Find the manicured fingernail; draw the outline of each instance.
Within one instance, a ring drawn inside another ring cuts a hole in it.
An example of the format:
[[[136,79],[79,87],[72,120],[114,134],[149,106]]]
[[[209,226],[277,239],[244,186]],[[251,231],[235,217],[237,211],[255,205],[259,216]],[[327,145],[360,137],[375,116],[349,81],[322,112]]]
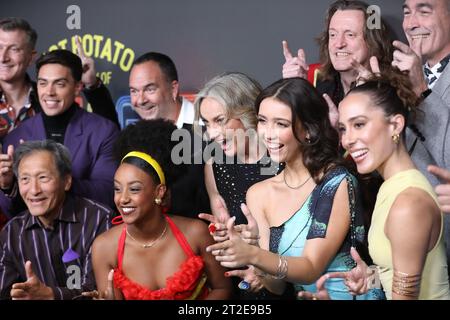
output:
[[[229,277],[230,275],[230,273],[228,272],[226,272],[224,273],[225,277]]]

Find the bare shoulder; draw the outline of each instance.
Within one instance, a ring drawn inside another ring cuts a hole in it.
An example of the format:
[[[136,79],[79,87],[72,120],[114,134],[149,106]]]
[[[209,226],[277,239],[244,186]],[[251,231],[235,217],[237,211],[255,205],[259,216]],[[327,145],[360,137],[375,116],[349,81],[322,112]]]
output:
[[[210,234],[206,223],[199,219],[190,218],[178,216],[171,216],[171,218],[175,224],[184,236],[190,245],[193,250],[198,253],[202,249],[212,242],[213,240]]]
[[[247,193],[247,197],[249,196],[253,198],[258,198],[267,196],[271,194],[271,190],[273,189],[274,185],[278,182],[280,178],[278,176],[274,176],[274,177],[269,178],[254,184],[248,189]]]
[[[431,220],[439,214],[440,214],[439,208],[433,198],[425,191],[421,189],[413,187],[410,187],[399,194],[395,200],[389,212],[389,218],[390,222],[395,222],[416,221],[419,223],[429,219]]]
[[[187,238],[191,236],[197,236],[201,234],[201,233],[205,233],[209,234],[209,232],[207,228],[207,224],[202,220],[193,218],[189,218],[180,216],[170,216],[170,217],[178,228]]]
[[[95,238],[93,245],[93,249],[95,250],[99,250],[102,252],[116,252],[119,238],[123,228],[123,225],[119,225],[113,227],[107,231],[104,232]]]

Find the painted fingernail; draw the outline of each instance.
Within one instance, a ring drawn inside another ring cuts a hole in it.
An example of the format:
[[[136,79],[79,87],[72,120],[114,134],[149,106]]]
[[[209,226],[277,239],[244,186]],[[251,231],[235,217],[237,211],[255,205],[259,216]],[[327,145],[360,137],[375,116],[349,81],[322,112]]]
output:
[[[230,275],[230,273],[228,272],[226,272],[224,273],[225,277],[229,277]]]
[[[217,229],[215,225],[214,224],[210,224],[208,228],[210,232],[210,233],[214,233]]]

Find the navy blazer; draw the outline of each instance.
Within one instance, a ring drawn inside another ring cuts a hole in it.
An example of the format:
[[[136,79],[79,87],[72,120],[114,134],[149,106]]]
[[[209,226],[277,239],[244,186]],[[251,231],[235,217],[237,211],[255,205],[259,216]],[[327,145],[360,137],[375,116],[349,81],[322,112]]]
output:
[[[72,166],[72,186],[71,190],[74,194],[100,202],[114,208],[113,195],[113,178],[118,165],[113,156],[113,145],[118,136],[119,131],[116,125],[112,122],[98,115],[87,112],[81,108],[77,108],[69,123],[65,133],[64,144],[69,150],[71,154]],[[46,134],[42,114],[38,113],[33,117],[25,121],[19,126],[8,134],[4,139],[2,148],[2,152],[6,153],[8,146],[12,144],[16,148],[19,144],[21,139],[25,141],[40,140],[46,140]],[[0,207],[9,218],[19,212],[10,212],[12,199],[0,190]]]

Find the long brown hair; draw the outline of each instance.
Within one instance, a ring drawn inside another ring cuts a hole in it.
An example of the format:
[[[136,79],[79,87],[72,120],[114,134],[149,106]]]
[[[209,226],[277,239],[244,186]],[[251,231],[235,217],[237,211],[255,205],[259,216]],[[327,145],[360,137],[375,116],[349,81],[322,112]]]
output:
[[[303,163],[317,184],[319,184],[328,171],[337,165],[345,165],[339,155],[339,138],[338,133],[331,125],[328,114],[329,110],[327,103],[324,99],[318,92],[307,80],[299,78],[288,78],[279,80],[264,89],[258,97],[255,103],[257,112],[259,112],[260,105],[263,100],[267,98],[274,98],[284,103],[291,109],[292,115],[292,128],[294,136],[301,146]],[[309,135],[309,140],[301,139],[296,129],[299,123]]]
[[[333,66],[329,54],[329,28],[332,17],[339,10],[357,10],[363,12],[365,21],[370,17],[367,11],[369,5],[363,1],[353,0],[337,0],[328,7],[327,16],[325,22],[325,28],[321,35],[317,39],[320,50],[320,64],[321,62],[320,75],[321,79],[326,80],[332,79],[336,73],[336,71]],[[381,72],[390,69],[393,56],[393,48],[389,28],[382,18],[380,16],[380,28],[369,29],[365,22],[363,33],[368,49],[369,57],[374,56],[378,57]]]

